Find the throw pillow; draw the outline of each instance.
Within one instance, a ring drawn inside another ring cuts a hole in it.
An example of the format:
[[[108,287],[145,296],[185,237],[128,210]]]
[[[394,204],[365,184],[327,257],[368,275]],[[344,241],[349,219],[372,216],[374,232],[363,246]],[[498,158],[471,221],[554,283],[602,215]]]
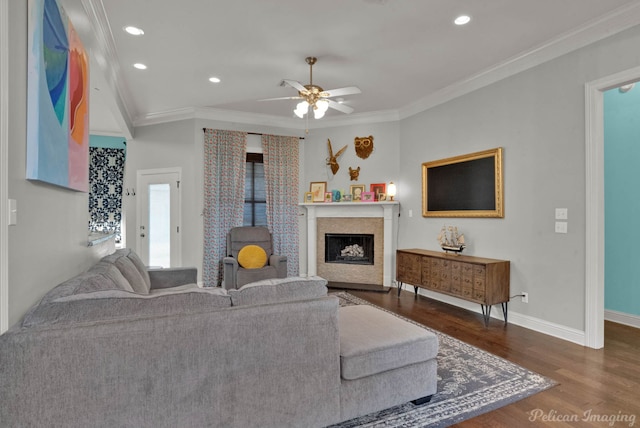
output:
[[[265,251],[262,247],[255,245],[246,245],[239,251],[238,256],[238,262],[240,266],[246,269],[253,269],[260,268],[264,267],[267,261],[267,255]]]

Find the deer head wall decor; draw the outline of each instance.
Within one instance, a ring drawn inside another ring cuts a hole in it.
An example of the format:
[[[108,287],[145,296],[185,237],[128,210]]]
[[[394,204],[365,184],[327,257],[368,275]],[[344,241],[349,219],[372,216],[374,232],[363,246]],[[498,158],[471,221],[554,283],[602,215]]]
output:
[[[326,164],[330,166],[333,175],[335,175],[339,169],[339,165],[337,161],[337,158],[343,154],[347,147],[347,144],[334,155],[333,152],[331,142],[329,138],[328,140],[328,148],[329,156],[326,161]]]
[[[359,177],[360,167],[359,165],[356,169],[349,167],[350,180],[353,181],[357,181]]]

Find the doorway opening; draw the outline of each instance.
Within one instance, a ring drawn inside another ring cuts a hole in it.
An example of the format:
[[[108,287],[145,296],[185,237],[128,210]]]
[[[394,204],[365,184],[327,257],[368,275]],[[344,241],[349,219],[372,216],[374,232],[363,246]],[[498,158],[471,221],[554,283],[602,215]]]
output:
[[[586,184],[585,277],[585,346],[597,349],[604,347],[604,264],[605,257],[604,188],[604,92],[640,80],[640,66],[595,81],[586,83],[585,89]]]
[[[142,170],[137,171],[137,211],[138,215],[136,228],[137,238],[137,249],[142,260],[147,266],[168,268],[181,266],[181,241],[180,236],[181,222],[180,218],[181,208],[180,188],[181,176],[181,168],[168,168],[164,169]]]

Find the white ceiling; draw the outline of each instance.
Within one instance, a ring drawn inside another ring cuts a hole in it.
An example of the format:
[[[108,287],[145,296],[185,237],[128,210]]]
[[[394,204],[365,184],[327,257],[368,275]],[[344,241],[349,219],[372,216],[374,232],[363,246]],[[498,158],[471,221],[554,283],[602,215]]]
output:
[[[296,101],[258,101],[267,98],[297,95],[293,88],[279,86],[283,78],[308,83],[309,69],[304,57],[316,56],[318,61],[313,70],[314,83],[328,89],[355,85],[363,94],[344,97],[345,103],[356,110],[350,115],[330,110],[322,121],[334,121],[368,117],[403,117],[429,105],[436,97],[453,96],[459,88],[472,89],[640,23],[640,2],[636,0],[302,0],[236,0],[230,1],[192,0],[61,0],[92,58],[91,129],[93,133],[132,133],[135,125],[165,121],[188,116],[218,115],[254,117],[254,123],[289,123],[303,129],[305,120],[295,118],[293,111]],[[134,25],[145,30],[145,36],[133,37],[122,31],[125,25]],[[469,14],[473,19],[468,25],[460,27],[453,24],[453,19],[460,14]],[[141,71],[131,66],[137,62],[145,63],[149,69]],[[223,81],[214,85],[207,80],[215,75]]]

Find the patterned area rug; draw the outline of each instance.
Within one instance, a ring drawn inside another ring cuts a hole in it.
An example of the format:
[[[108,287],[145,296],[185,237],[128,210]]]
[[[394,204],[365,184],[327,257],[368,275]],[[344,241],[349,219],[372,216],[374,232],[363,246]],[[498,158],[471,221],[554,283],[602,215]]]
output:
[[[556,382],[466,343],[403,317],[399,317],[436,334],[439,340],[438,365],[438,381],[437,392],[428,404],[418,406],[408,403],[332,426],[336,428],[367,427],[404,427],[408,428],[429,427],[445,427],[504,406],[554,386]],[[339,297],[341,306],[366,304],[376,306],[345,292],[331,293]],[[379,308],[397,316],[395,313]]]

